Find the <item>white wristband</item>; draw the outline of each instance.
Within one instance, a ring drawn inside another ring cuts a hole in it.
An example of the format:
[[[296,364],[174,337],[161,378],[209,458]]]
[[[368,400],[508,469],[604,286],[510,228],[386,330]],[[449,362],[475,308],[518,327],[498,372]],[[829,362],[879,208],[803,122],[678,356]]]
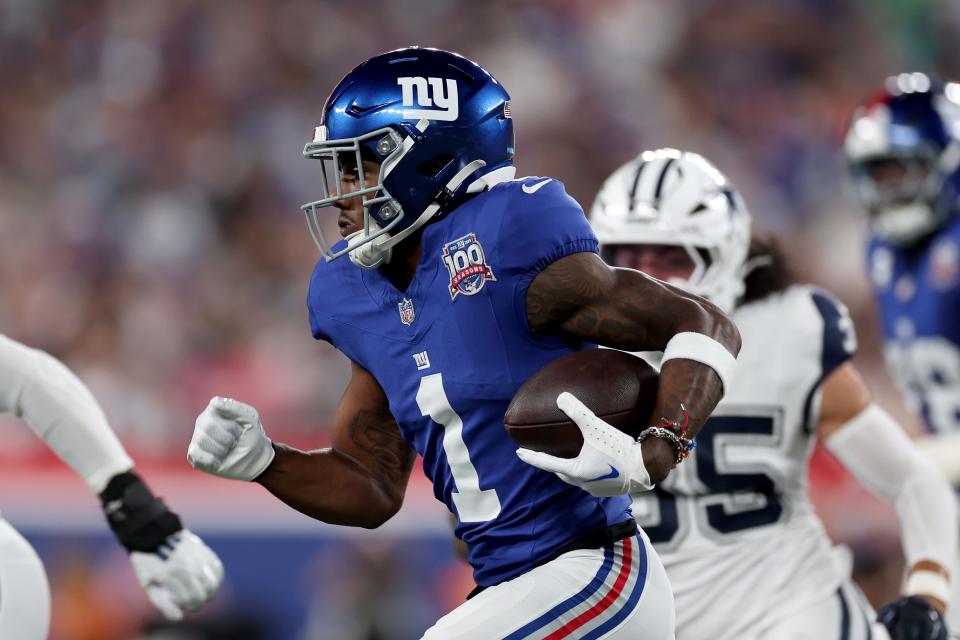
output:
[[[941,574],[933,571],[923,570],[919,570],[911,573],[907,581],[906,592],[907,595],[923,595],[930,596],[944,603],[950,602],[950,585],[948,579]]]
[[[688,359],[707,365],[715,371],[722,382],[724,393],[728,390],[736,363],[735,357],[721,344],[712,338],[704,334],[693,332],[681,332],[673,336],[666,345],[661,363],[664,363],[671,359]]]

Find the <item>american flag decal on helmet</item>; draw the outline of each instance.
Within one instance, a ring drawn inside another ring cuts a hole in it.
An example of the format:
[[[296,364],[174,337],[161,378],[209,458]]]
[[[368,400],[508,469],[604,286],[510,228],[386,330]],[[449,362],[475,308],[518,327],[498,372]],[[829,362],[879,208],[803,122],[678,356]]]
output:
[[[511,110],[510,101],[505,101],[503,111],[503,117],[506,118],[512,118]]]

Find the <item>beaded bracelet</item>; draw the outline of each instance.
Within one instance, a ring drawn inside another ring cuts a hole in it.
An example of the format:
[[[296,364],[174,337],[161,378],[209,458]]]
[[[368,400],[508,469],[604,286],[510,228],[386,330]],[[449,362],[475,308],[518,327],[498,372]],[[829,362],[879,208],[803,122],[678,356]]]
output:
[[[640,433],[637,439],[640,443],[651,437],[660,437],[668,440],[674,448],[676,465],[682,462],[696,446],[695,440],[684,436],[689,424],[689,417],[685,407],[681,402],[681,418],[672,422],[663,416],[658,424],[649,427]]]
[[[674,459],[676,464],[682,462],[696,446],[695,441],[666,428],[659,426],[653,426],[646,429],[640,433],[637,439],[641,443],[652,437],[656,437],[665,439],[674,447]]]

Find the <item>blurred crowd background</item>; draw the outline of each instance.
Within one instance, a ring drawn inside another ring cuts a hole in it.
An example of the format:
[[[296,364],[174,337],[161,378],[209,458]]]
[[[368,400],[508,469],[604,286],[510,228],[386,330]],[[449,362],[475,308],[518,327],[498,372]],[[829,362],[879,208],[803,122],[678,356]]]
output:
[[[586,208],[606,175],[644,148],[671,146],[698,151],[715,161],[743,192],[760,229],[779,233],[800,275],[837,293],[850,306],[862,337],[859,360],[886,407],[912,425],[884,370],[863,257],[863,221],[853,200],[839,147],[851,109],[892,73],[921,69],[960,79],[960,4],[952,0],[546,0],[432,0],[246,0],[231,2],[128,0],[0,0],[0,331],[63,358],[91,386],[133,457],[162,468],[181,468],[195,417],[212,394],[232,395],[258,406],[271,436],[303,446],[324,446],[329,419],[349,372],[345,359],[310,336],[303,299],[316,254],[298,206],[318,196],[317,168],[300,156],[330,89],[354,65],[379,52],[412,44],[453,49],[483,64],[512,94],[519,174],[558,177]],[[42,463],[48,454],[28,430],[9,422],[0,424],[0,467]],[[833,484],[821,502],[831,531],[854,542],[863,526]],[[372,630],[335,632],[334,638],[407,638],[419,633],[379,622]],[[430,589],[416,577],[399,585],[385,607],[398,607]],[[326,637],[307,618],[279,636],[266,625],[261,637]],[[56,626],[58,639],[131,637],[107,625],[90,637]],[[416,607],[426,627],[441,604]],[[452,568],[456,562],[438,533],[435,547]]]

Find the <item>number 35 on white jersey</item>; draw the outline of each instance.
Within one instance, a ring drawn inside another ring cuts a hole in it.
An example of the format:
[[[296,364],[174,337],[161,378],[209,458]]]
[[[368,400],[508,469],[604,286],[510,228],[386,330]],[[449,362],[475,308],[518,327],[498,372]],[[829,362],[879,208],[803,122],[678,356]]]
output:
[[[806,466],[813,446],[812,430],[818,419],[820,384],[826,376],[853,355],[857,344],[852,323],[844,306],[828,294],[812,287],[796,286],[736,309],[733,316],[744,338],[735,378],[715,412],[698,435],[696,450],[657,490],[636,497],[632,510],[663,559],[676,595],[678,638],[742,638],[780,612],[831,596],[847,576],[835,561],[831,545],[808,499]]]

